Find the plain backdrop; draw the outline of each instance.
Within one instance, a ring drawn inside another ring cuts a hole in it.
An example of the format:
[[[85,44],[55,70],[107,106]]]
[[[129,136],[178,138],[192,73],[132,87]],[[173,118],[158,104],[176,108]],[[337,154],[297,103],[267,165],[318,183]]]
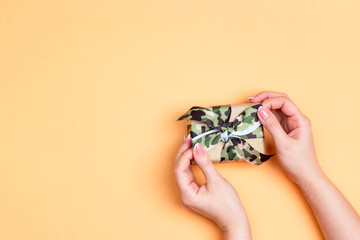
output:
[[[9,1],[0,1],[0,240],[28,239],[222,239],[222,233],[214,223],[182,206],[174,179],[173,170],[176,153],[186,131],[186,123],[174,121],[193,105],[205,106],[246,103],[249,97],[263,90],[286,92],[312,121],[318,157],[323,169],[356,209],[360,209],[359,117],[360,43],[360,3],[354,0],[320,1],[251,0],[223,1],[203,0],[185,1],[181,0],[59,1]],[[321,231],[311,210],[300,190],[286,177],[277,160],[273,158],[259,167],[244,162],[219,164],[215,167],[236,189],[248,213],[254,239],[322,239]],[[266,141],[268,152],[275,151],[270,137],[267,133]],[[194,167],[195,175],[204,182],[198,168]]]

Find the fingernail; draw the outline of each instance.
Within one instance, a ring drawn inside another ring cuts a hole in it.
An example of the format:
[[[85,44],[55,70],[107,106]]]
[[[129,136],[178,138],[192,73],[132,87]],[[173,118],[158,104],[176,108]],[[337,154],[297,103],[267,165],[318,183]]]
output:
[[[266,108],[262,106],[261,105],[258,109],[258,111],[260,118],[264,120],[268,118],[269,116],[269,115]]]
[[[196,143],[194,147],[196,155],[201,156],[205,153],[205,151],[203,147],[200,143]]]
[[[250,100],[254,98],[254,96],[252,96],[247,99]]]

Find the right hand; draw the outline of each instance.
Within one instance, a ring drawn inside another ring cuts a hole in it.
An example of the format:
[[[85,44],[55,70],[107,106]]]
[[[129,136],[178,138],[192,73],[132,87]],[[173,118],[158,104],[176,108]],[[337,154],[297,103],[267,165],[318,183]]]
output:
[[[286,94],[282,93],[264,91],[254,96],[250,101],[254,103],[261,103],[264,108],[259,108],[258,113],[260,121],[273,137],[279,162],[291,180],[297,184],[306,179],[324,174],[317,160],[312,133],[311,122],[296,106],[289,98]]]

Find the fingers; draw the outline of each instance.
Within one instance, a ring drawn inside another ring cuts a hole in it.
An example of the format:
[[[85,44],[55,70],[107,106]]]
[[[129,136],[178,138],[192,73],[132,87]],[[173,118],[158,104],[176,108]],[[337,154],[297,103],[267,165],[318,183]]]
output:
[[[188,149],[192,146],[190,134],[188,136],[184,137],[184,139],[183,143],[180,147],[176,158],[176,162],[177,162],[181,155]],[[191,166],[190,165],[187,169],[187,172],[189,176],[191,181],[196,181],[195,177],[192,170]]]
[[[302,114],[298,108],[296,106],[288,97],[281,96],[279,97],[275,97],[269,98],[264,100],[261,104],[268,109],[275,110],[280,110],[284,115],[288,117],[297,116],[302,116]]]
[[[207,183],[211,185],[214,181],[219,180],[217,179],[221,176],[220,175],[215,168],[207,152],[203,146],[198,143],[194,145],[193,154],[195,161],[203,173]]]
[[[215,168],[212,163],[210,159],[208,154],[205,149],[201,144],[196,144],[192,150],[191,147],[191,138],[188,136],[184,141],[179,150],[177,158],[176,165],[174,171],[176,179],[177,184],[180,190],[183,197],[193,197],[196,192],[198,191],[199,187],[193,174],[190,164],[190,160],[194,159],[197,164],[203,173],[206,180],[207,184],[212,185],[213,182],[217,181],[220,175]]]
[[[282,113],[286,116],[303,115],[300,111],[296,106],[289,98],[286,93],[281,93],[268,91],[264,91],[254,96],[250,99],[250,101],[255,103],[260,101],[262,105],[268,109],[273,110],[280,110],[280,113]],[[279,116],[276,117],[279,119]]]
[[[189,148],[182,153],[176,163],[174,170],[174,172],[177,184],[180,190],[182,195],[192,195],[196,193],[198,189],[198,186],[193,176],[189,171],[190,165],[190,160],[193,159],[193,152],[191,148]]]
[[[192,144],[191,145],[191,140],[190,133],[189,135],[185,137],[182,145],[181,145],[177,154],[176,160],[177,162],[180,156],[181,156],[183,152],[190,148]]]
[[[268,109],[264,107],[261,106],[258,110],[258,114],[260,121],[267,130],[269,131],[273,138],[275,142],[280,143],[287,140],[288,137],[285,131],[284,131],[275,115]]]
[[[277,110],[271,110],[272,113],[276,116],[277,120],[281,123],[281,122],[283,118],[282,114],[280,114],[282,113]]]
[[[255,103],[257,102],[261,102],[266,99],[274,97],[287,96],[287,94],[283,93],[268,91],[264,91],[259,93],[258,94],[253,96],[253,97],[250,98],[250,101]]]

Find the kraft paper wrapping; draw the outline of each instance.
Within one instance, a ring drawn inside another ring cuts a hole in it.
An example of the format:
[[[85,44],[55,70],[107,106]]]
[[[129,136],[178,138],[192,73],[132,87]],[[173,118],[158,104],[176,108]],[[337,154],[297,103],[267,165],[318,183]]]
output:
[[[246,104],[216,106],[204,108],[202,107],[193,107],[178,120],[187,120],[187,133],[192,136],[192,147],[197,142],[203,144],[209,155],[213,163],[231,162],[245,160],[255,165],[260,165],[274,155],[263,154],[265,150],[263,128],[257,116],[257,111],[261,104],[253,103],[244,103]],[[192,164],[196,163],[192,159]]]

